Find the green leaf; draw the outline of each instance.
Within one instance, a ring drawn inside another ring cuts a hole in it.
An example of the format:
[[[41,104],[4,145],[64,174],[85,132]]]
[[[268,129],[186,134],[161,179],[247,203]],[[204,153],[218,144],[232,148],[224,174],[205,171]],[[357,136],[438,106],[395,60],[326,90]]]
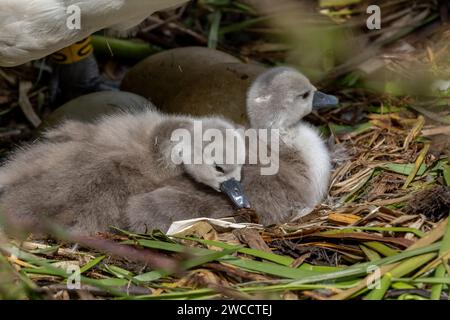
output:
[[[61,245],[55,245],[57,246],[52,246],[40,249],[32,250],[29,251],[30,253],[37,254],[53,255],[54,254],[57,252]]]
[[[260,16],[262,17],[258,17],[251,19],[247,19],[240,22],[229,25],[222,27],[219,31],[219,35],[224,35],[228,33],[239,32],[256,24],[269,20],[271,18],[268,16]]]
[[[273,253],[267,252],[260,250],[249,248],[244,248],[232,245],[217,241],[201,239],[190,237],[178,237],[188,240],[195,241],[201,243],[205,245],[215,246],[220,248],[227,249],[238,248],[237,252],[244,254],[250,255],[256,257],[269,261],[277,263],[284,266],[290,266],[294,261],[294,259],[290,257],[278,255]],[[298,268],[306,271],[323,272],[327,272],[340,270],[343,269],[339,267],[323,266],[315,266],[305,263]]]
[[[140,245],[155,248],[176,252],[186,252],[190,249],[196,249],[194,251],[198,256],[186,262],[185,267],[190,267],[203,264],[207,262],[216,260],[230,264],[237,267],[243,268],[247,270],[261,272],[287,278],[298,279],[304,276],[318,274],[318,272],[287,267],[276,264],[236,258],[228,255],[229,253],[243,250],[244,252],[256,254],[257,256],[264,257],[274,260],[286,262],[288,261],[276,255],[260,252],[254,249],[248,249],[237,246],[230,246],[226,244],[214,242],[192,238],[192,240],[219,246],[226,247],[223,251],[217,251],[199,248],[190,248],[177,244],[169,244],[162,242],[150,240],[136,240]],[[155,280],[162,275],[167,275],[167,273],[153,271],[149,273],[137,276],[134,279],[141,281]]]
[[[389,288],[391,284],[391,278],[395,277],[399,278],[413,271],[426,263],[438,255],[434,252],[430,252],[412,257],[403,261],[397,265],[391,270],[389,272],[385,273],[380,282],[380,286],[373,289],[371,291],[364,299],[371,300],[381,300],[384,296],[386,292]]]
[[[111,56],[111,51],[115,57],[122,58],[131,59],[137,61],[139,61],[155,53],[160,51],[162,49],[147,42],[142,42],[130,40],[120,39],[111,37],[107,37],[99,35],[92,35],[92,44],[96,53],[103,56]]]
[[[450,277],[439,277],[441,278],[436,277],[428,278],[430,277],[426,277],[422,278],[393,278],[393,280],[398,281],[414,283],[434,284],[438,284],[442,285],[445,284],[450,285]]]
[[[207,245],[218,247],[224,249],[228,249],[237,248],[237,251],[241,253],[246,254],[263,259],[277,263],[282,265],[289,266],[294,260],[293,258],[278,255],[273,253],[265,252],[264,251],[250,248],[245,248],[228,244],[221,242],[217,241],[200,239],[191,237],[185,237],[184,239],[195,241],[202,244]]]
[[[246,287],[233,287],[237,290],[244,293],[258,293],[281,292],[291,290],[310,290],[331,288],[340,289],[345,289],[350,288],[357,282],[353,281],[349,281],[347,282],[342,282],[334,284],[310,284],[296,285],[286,284],[270,285]],[[142,295],[133,297],[133,299],[142,300],[154,300],[177,299],[188,299],[212,297],[218,294],[217,292],[212,289],[208,289],[200,289],[178,292],[167,293],[158,295]]]
[[[442,241],[441,246],[439,250],[439,256],[443,256],[443,255],[450,250],[450,220],[448,220],[447,224],[447,228]],[[432,287],[431,294],[431,299],[435,300],[439,300],[441,295],[442,289],[443,288],[442,284],[437,284]],[[435,274],[435,278],[443,278],[446,273],[445,265],[441,264],[436,268]]]
[[[91,269],[102,261],[106,256],[104,254],[103,256],[95,257],[97,258],[93,259],[87,263],[82,267],[80,269],[80,273],[82,274],[86,272]]]
[[[33,268],[22,268],[21,271],[26,273],[45,275],[56,276],[66,278],[68,275],[66,271],[61,268],[46,266],[41,266],[43,267]]]
[[[141,283],[147,282],[151,282],[161,278],[169,275],[169,273],[168,272],[160,271],[155,271],[148,272],[135,276],[136,277],[132,278],[138,282],[143,282]]]
[[[217,47],[219,39],[219,32],[221,19],[222,15],[220,10],[216,10],[212,15],[212,20],[208,38],[208,48],[212,48],[214,49]]]
[[[374,241],[370,241],[368,242],[364,242],[364,246],[365,245],[383,255],[386,256],[386,257],[395,255],[399,253],[399,251],[391,248],[388,246],[382,243]]]
[[[132,297],[131,299],[142,300],[162,300],[166,299],[170,300],[181,299],[191,299],[198,298],[213,295],[217,295],[217,292],[211,289],[205,288],[203,289],[199,289],[187,291],[178,292],[174,292],[157,295],[144,295]]]
[[[443,174],[446,185],[450,187],[450,165],[448,164],[444,167]]]
[[[386,105],[382,105],[384,106],[371,106],[367,108],[368,111],[372,113],[384,114],[389,113],[396,113],[405,110],[405,108],[401,107],[392,106]]]
[[[347,6],[359,3],[362,1],[360,0],[320,0],[319,2],[319,6],[322,7],[332,7]]]
[[[425,236],[425,233],[415,228],[399,227],[361,227],[355,226],[357,227],[350,227],[337,230],[327,231],[322,233],[335,233],[356,230],[376,231],[385,232],[397,232],[412,233],[421,238],[421,237]]]
[[[121,278],[106,278],[104,279],[90,279],[89,284],[93,285],[102,286],[109,286],[116,287],[125,286],[129,284],[130,280]]]
[[[231,4],[231,0],[202,0],[199,2],[205,5],[220,6],[227,6]]]
[[[195,257],[184,262],[183,261],[183,266],[185,269],[189,269],[196,266],[203,265],[203,264],[217,260],[235,252],[240,248],[238,247],[236,248],[225,249],[222,251],[212,251],[212,253],[199,255]]]
[[[301,279],[305,277],[321,274],[317,272],[304,270],[296,268],[292,268],[268,262],[261,262],[252,260],[242,259],[223,259],[219,261],[250,271],[255,271],[277,276],[284,278],[297,279]]]
[[[390,280],[394,281],[393,282],[391,286],[394,289],[398,289],[402,290],[409,289],[415,289],[415,287],[413,285],[406,283],[408,281],[403,282],[403,279],[401,280],[394,278]]]
[[[414,170],[415,166],[413,163],[403,164],[389,163],[384,165],[380,167],[382,168],[400,174],[408,176]],[[419,169],[417,173],[418,177],[419,176],[423,175],[427,168],[425,164],[422,164]]]
[[[130,279],[132,276],[133,278],[133,273],[129,271],[124,269],[117,266],[111,265],[105,265],[104,267],[105,271],[109,272],[110,273],[116,277],[119,278],[124,279],[122,278]]]
[[[359,246],[364,253],[368,258],[371,261],[375,261],[381,259],[381,256],[375,251],[371,249],[366,246],[362,245],[359,245]]]
[[[207,255],[203,252],[199,255],[185,261],[183,261],[182,265],[183,269],[188,269],[205,264],[206,263],[218,260],[233,253],[237,251],[241,247],[236,247],[238,248],[225,249],[222,251],[206,250],[210,252]],[[166,276],[170,275],[171,273],[167,271],[157,270],[156,270],[136,276],[133,279],[139,282],[148,282],[153,281]]]
[[[331,280],[335,280],[343,278],[351,277],[360,276],[366,275],[369,267],[386,265],[398,262],[409,258],[414,257],[428,253],[437,251],[440,246],[440,241],[439,243],[435,243],[426,247],[412,250],[405,251],[392,256],[383,258],[376,261],[372,261],[360,264],[356,264],[341,271],[320,274],[315,276],[305,277],[302,279],[294,282],[294,284],[299,284],[319,282],[324,281]]]
[[[367,123],[363,123],[353,126],[346,125],[342,125],[331,123],[329,125],[330,130],[335,134],[338,135],[349,133],[359,134],[364,132],[367,131],[373,127],[372,123],[368,122]]]

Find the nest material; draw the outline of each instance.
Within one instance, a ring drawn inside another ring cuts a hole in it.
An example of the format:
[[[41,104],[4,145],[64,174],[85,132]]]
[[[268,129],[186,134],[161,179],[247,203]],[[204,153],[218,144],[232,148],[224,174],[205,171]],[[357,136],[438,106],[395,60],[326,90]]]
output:
[[[450,210],[450,188],[445,186],[440,185],[436,185],[432,187],[432,188],[420,191],[408,202],[406,212],[411,214],[414,213],[420,213],[426,216],[426,217],[435,221],[439,220],[448,215]]]
[[[254,209],[250,209],[242,208],[237,210],[235,214],[233,216],[236,220],[237,222],[242,223],[253,223],[258,224],[260,223],[260,219],[257,213]]]

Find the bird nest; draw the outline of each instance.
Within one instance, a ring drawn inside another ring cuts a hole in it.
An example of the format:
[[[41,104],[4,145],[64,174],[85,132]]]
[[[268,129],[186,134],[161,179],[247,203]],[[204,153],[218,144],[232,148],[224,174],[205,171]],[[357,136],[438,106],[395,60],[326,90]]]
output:
[[[439,124],[429,124],[421,114],[402,108],[397,112],[389,112],[380,108],[379,112],[367,114],[367,121],[354,127],[327,125],[339,146],[345,146],[344,151],[334,169],[328,198],[310,214],[294,222],[262,228],[229,229],[216,227],[202,220],[181,233],[169,236],[157,231],[147,234],[135,234],[120,230],[115,233],[88,238],[65,235],[63,241],[33,241],[32,237],[20,242],[2,237],[0,261],[0,295],[9,298],[30,298],[38,296],[51,299],[100,299],[123,298],[132,299],[215,298],[219,297],[242,298],[325,299],[368,298],[423,299],[438,294],[440,298],[447,298],[446,292],[435,290],[437,284],[447,286],[448,280],[441,271],[448,271],[448,265],[441,263],[443,258],[448,257],[448,234],[441,240],[446,231],[449,206],[450,164],[447,157],[439,155],[449,152],[433,139],[447,127]],[[382,290],[370,288],[367,284],[373,270],[378,270],[382,281],[389,280],[389,285]],[[345,107],[320,116],[328,122],[338,114],[346,111]]]
[[[441,27],[434,1],[414,1],[416,8],[406,0],[391,2],[383,1],[384,18],[392,15],[391,27],[360,38],[365,40],[354,47],[355,51],[368,48],[354,59],[332,69],[336,77],[346,75],[338,92],[343,103],[339,109],[311,116],[310,120],[333,138],[338,150],[328,195],[310,214],[296,221],[280,225],[240,229],[220,228],[202,220],[181,233],[170,236],[156,230],[147,234],[136,234],[121,230],[88,238],[56,232],[54,240],[38,241],[31,236],[16,241],[0,233],[0,299],[191,299],[234,298],[315,299],[448,299],[449,276],[450,229],[448,225],[450,172],[448,136],[450,123],[448,97],[431,103],[435,108],[427,108],[411,98],[396,98],[353,87],[356,72],[362,60],[370,59],[372,66],[363,65],[365,71],[378,64],[380,57],[389,72],[408,78],[417,65],[425,65],[441,76],[448,73],[448,31],[441,33],[442,41],[429,41],[428,35]],[[273,12],[262,19],[247,5],[261,2],[247,0],[244,5],[228,7],[209,5],[184,7],[175,14],[162,13],[150,19],[152,33],[140,31],[142,37],[166,49],[182,45],[204,45],[223,36],[218,48],[236,53],[242,58],[274,63],[290,59],[286,55],[295,44],[287,46],[274,36],[281,34],[297,39],[303,35],[290,34],[303,28],[290,27],[288,18],[261,26]],[[0,72],[1,138],[10,137],[7,144],[1,139],[0,149],[9,149],[17,140],[29,137],[30,129],[16,120],[19,107],[31,123],[30,104],[41,111],[47,88],[40,85],[30,86],[42,69],[28,66]],[[334,18],[339,25],[365,15],[366,1],[321,1],[320,15]],[[418,27],[424,21],[436,21],[416,36],[393,24],[399,16],[397,6],[406,7],[400,14],[402,25]],[[385,48],[408,34],[417,51],[411,53],[402,46]],[[116,68],[116,62],[109,61],[101,67],[109,73]],[[353,23],[356,30],[364,29],[366,19]],[[333,61],[304,60],[308,63],[318,62],[322,67]],[[422,6],[429,10],[429,16],[420,17]],[[211,21],[220,27],[209,29]],[[242,213],[255,220],[251,212]],[[319,37],[311,37],[313,46]],[[379,51],[380,43],[385,45],[384,51]],[[387,83],[385,89],[392,89],[392,83]],[[312,58],[320,55],[312,51]],[[300,49],[307,47],[301,42]]]

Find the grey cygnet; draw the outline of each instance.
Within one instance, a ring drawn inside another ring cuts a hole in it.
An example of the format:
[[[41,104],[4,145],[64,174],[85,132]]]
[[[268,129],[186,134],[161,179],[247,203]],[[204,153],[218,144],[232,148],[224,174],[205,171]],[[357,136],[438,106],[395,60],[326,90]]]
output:
[[[136,214],[136,204],[149,193],[169,183],[191,180],[205,186],[213,192],[228,191],[221,186],[227,181],[238,185],[237,181],[241,181],[241,164],[222,167],[206,161],[202,164],[193,164],[185,160],[197,153],[202,157],[204,148],[193,148],[189,157],[182,158],[178,151],[173,152],[175,145],[171,137],[175,129],[185,129],[192,133],[195,119],[201,121],[204,129],[213,128],[222,131],[237,129],[232,123],[217,117],[200,118],[166,115],[152,107],[137,113],[120,113],[100,118],[96,123],[86,123],[70,120],[45,133],[42,140],[16,151],[0,169],[0,213],[5,213],[9,218],[30,223],[48,220],[63,227],[68,231],[83,234],[92,234],[103,231],[108,231],[111,225],[137,232],[142,232],[156,228],[165,228],[174,220],[184,217],[184,212],[178,216],[169,214],[159,217],[151,207],[145,209],[145,214]],[[172,157],[181,157],[175,161]],[[245,203],[236,204],[244,207]]]
[[[338,105],[337,97],[324,94],[316,89],[304,75],[294,69],[286,67],[278,67],[266,71],[255,80],[249,89],[247,96],[247,111],[251,128],[260,129],[279,129],[279,171],[273,175],[261,175],[262,164],[245,164],[242,173],[242,184],[251,206],[259,216],[260,222],[265,225],[283,223],[308,214],[324,197],[327,193],[331,169],[330,150],[316,129],[302,119],[314,109]],[[182,183],[170,183],[139,199],[133,204],[136,217],[153,211],[158,216],[169,214],[175,217],[204,217],[219,218],[233,215],[234,211],[229,202],[190,180]]]

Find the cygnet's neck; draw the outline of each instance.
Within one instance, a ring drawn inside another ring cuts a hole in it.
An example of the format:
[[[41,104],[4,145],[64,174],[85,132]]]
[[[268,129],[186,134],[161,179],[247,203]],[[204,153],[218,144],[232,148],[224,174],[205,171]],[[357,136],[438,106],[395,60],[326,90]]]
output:
[[[312,185],[316,190],[313,194],[317,195],[317,199],[313,201],[320,201],[326,192],[329,179],[329,173],[331,169],[329,152],[327,147],[316,128],[303,121],[301,121],[293,126],[286,128],[280,129],[280,137],[286,148],[300,152],[302,159],[305,163],[308,169],[307,173],[310,179]]]
[[[279,117],[274,117],[265,121],[263,121],[259,124],[256,124],[252,125],[252,128],[264,129],[273,130],[271,129],[279,130],[280,133],[285,132],[289,132],[287,131],[294,130],[297,126],[307,125],[303,120],[293,121],[282,116],[277,116]]]
[[[272,113],[271,118],[265,119],[258,119],[258,121],[251,121],[250,119],[251,126],[252,128],[259,129],[276,129],[282,131],[283,131],[295,126],[298,123],[291,123],[290,119],[286,119],[284,116],[280,115],[273,114]]]

